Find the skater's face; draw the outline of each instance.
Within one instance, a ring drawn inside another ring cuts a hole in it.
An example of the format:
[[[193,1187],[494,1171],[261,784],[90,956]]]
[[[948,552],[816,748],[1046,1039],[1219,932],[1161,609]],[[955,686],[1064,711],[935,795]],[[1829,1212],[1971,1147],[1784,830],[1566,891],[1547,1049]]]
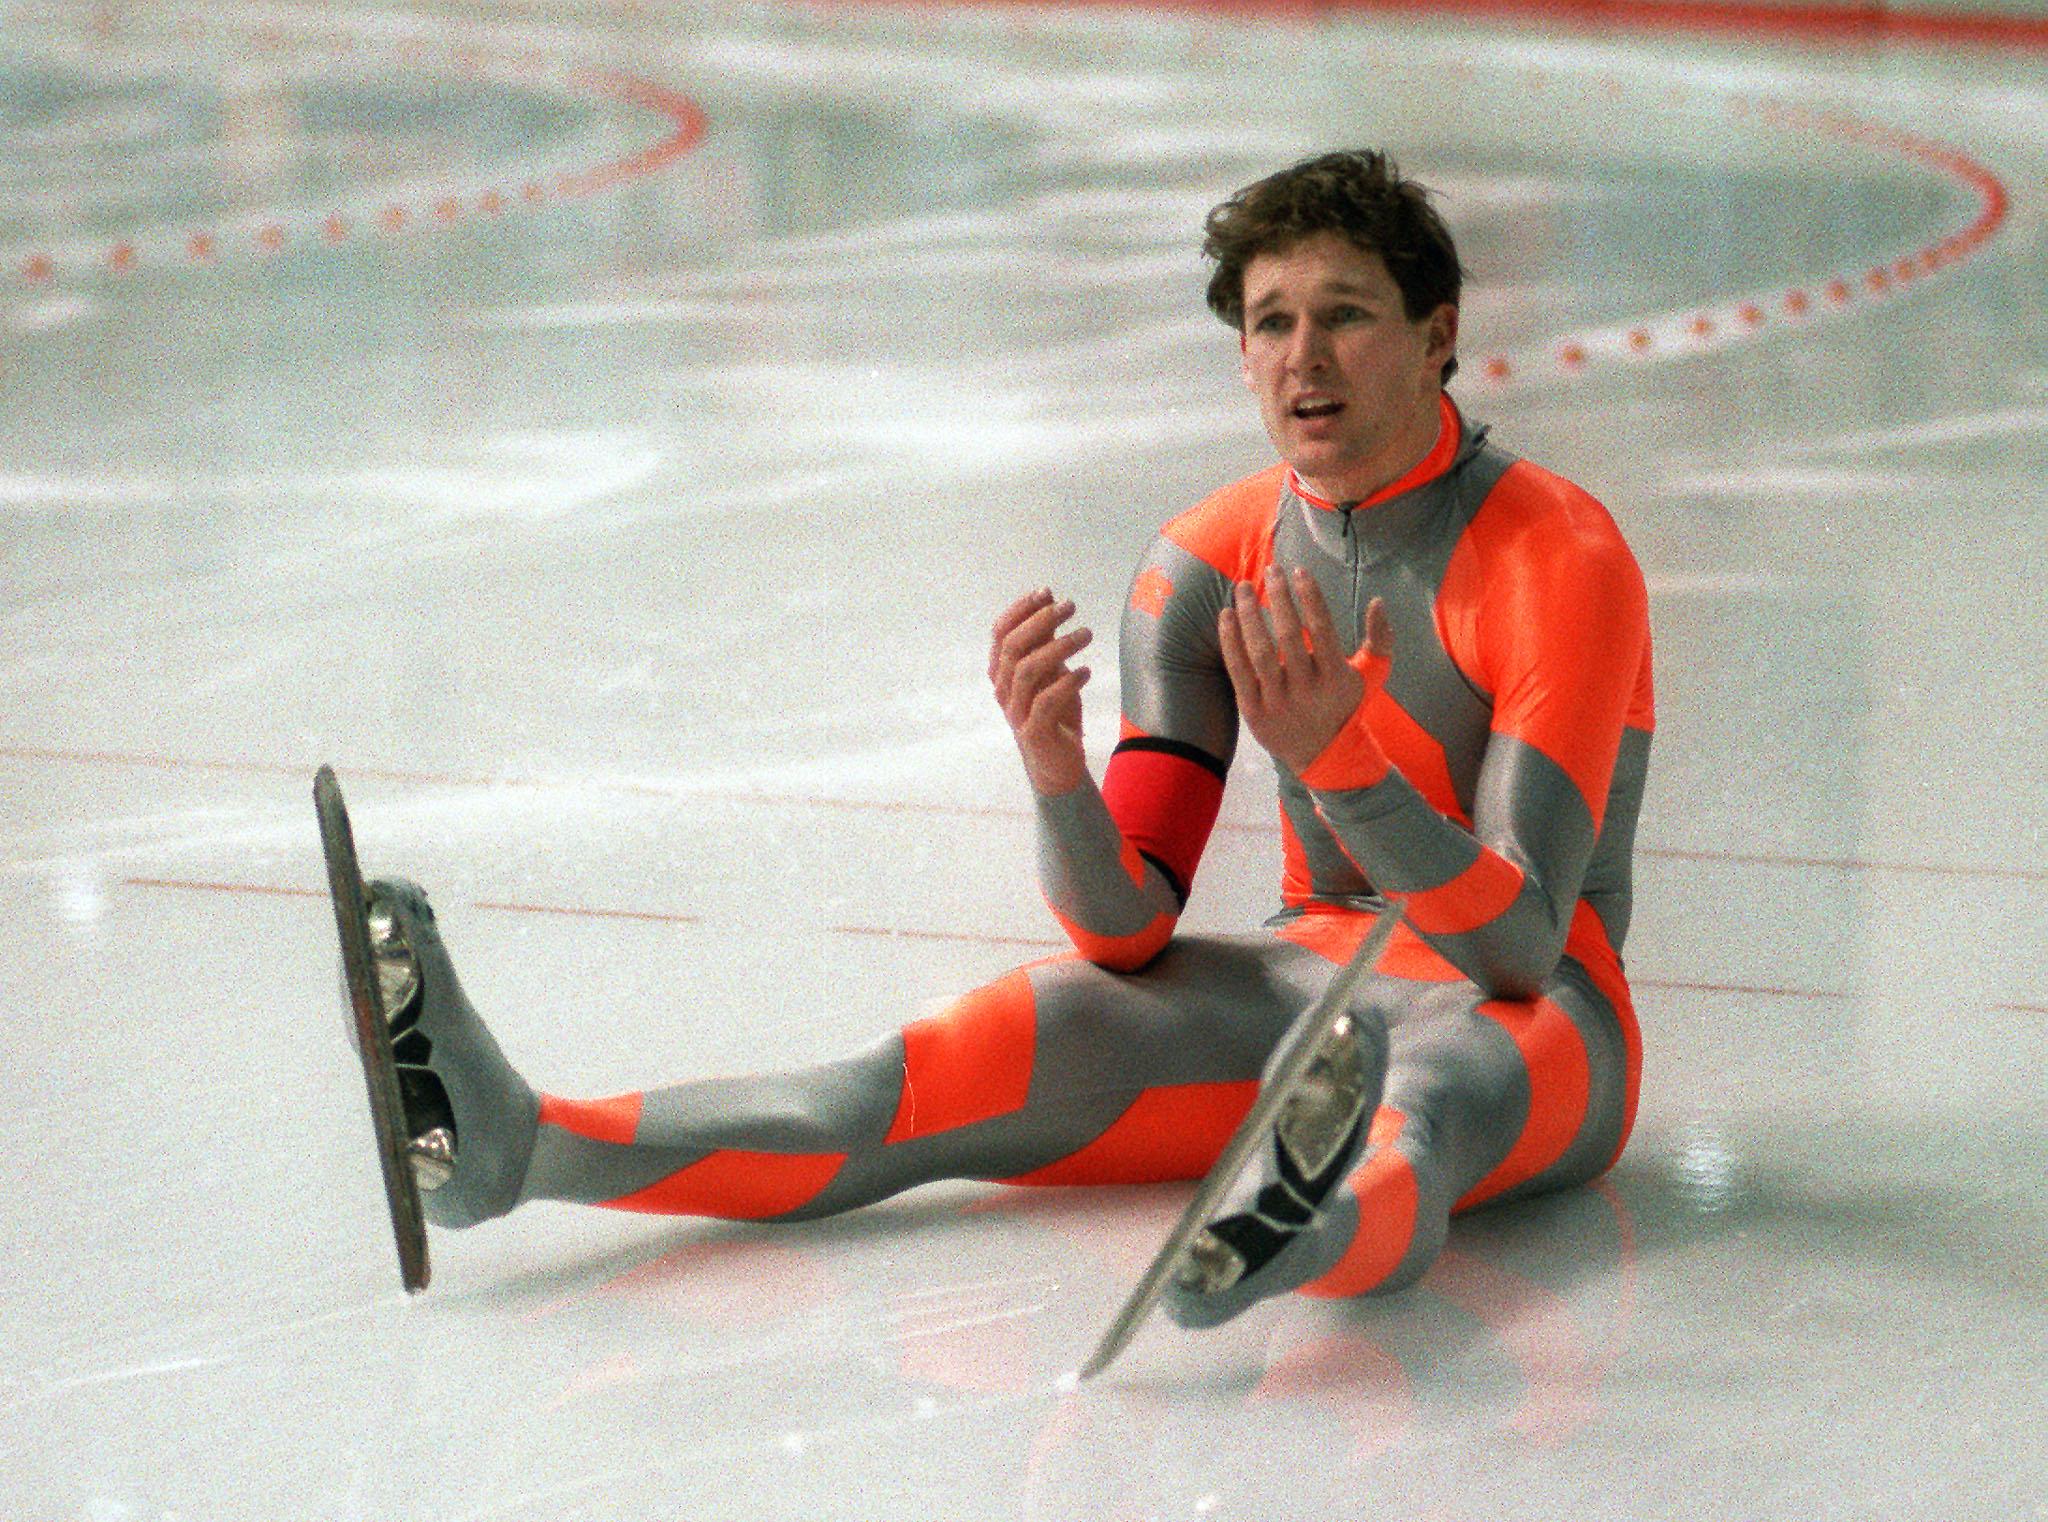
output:
[[[1447,303],[1417,319],[1407,317],[1399,288],[1380,256],[1327,231],[1252,259],[1245,268],[1241,344],[1243,381],[1258,399],[1262,420],[1275,447],[1313,492],[1335,501],[1357,501],[1392,481],[1420,459],[1436,440],[1442,368],[1456,345],[1457,309]]]

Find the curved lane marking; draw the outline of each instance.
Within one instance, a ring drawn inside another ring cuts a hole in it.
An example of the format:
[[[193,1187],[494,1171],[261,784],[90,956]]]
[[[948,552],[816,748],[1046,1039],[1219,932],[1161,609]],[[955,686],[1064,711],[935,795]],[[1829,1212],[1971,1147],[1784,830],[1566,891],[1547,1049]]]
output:
[[[1961,183],[1978,198],[1976,213],[1969,222],[1900,256],[1878,260],[1865,267],[1827,272],[1804,284],[1751,292],[1553,337],[1519,348],[1490,352],[1477,362],[1477,375],[1486,389],[1496,393],[1527,383],[1583,376],[1598,365],[1619,362],[1658,362],[1702,353],[1870,301],[1886,299],[1977,254],[2005,226],[2010,206],[2010,191],[1995,172],[1959,148],[1841,112],[1821,111],[1777,101],[1734,97],[1727,102],[1731,112],[1786,131],[1817,135],[1905,157]]]
[[[516,175],[458,192],[422,192],[408,199],[382,197],[371,187],[360,192],[353,207],[340,206],[287,215],[257,209],[230,215],[215,224],[156,232],[135,231],[106,242],[85,241],[66,249],[37,248],[16,259],[13,272],[30,287],[43,287],[63,277],[131,274],[146,267],[213,266],[233,252],[272,258],[295,246],[342,244],[374,232],[391,238],[416,228],[451,227],[467,217],[494,218],[515,207],[534,207],[596,195],[665,168],[700,144],[709,127],[705,114],[688,95],[660,83],[617,71],[553,68],[464,46],[445,50],[445,62],[461,75],[517,83],[553,82],[571,94],[596,95],[667,119],[668,129],[658,141],[592,167]],[[421,38],[409,38],[382,50],[409,68],[431,63]],[[304,39],[305,45],[359,53],[371,45],[346,36]],[[195,41],[195,28],[180,26],[180,40]]]
[[[1695,355],[1892,296],[1971,258],[2001,230],[2007,218],[2011,195],[1995,172],[1957,147],[1850,115],[1762,98],[1729,95],[1724,102],[1732,115],[1789,132],[1816,135],[1904,157],[1963,184],[1978,197],[1978,211],[1969,223],[1905,253],[1858,269],[1830,271],[1805,284],[1749,293],[1559,335],[1479,357],[1472,371],[1481,390],[1496,394],[1531,384],[1584,377],[1616,362],[1661,362]],[[673,130],[651,146],[592,168],[526,178],[520,183],[436,196],[426,206],[389,202],[369,221],[393,238],[414,226],[453,226],[466,215],[498,216],[512,205],[535,206],[597,194],[663,168],[696,146],[706,132],[706,118],[693,101],[675,89],[624,73],[575,70],[561,76],[570,86],[669,118]],[[206,266],[231,247],[274,257],[299,240],[339,245],[355,235],[356,223],[337,209],[298,220],[268,217],[251,231],[244,217],[236,226],[194,229],[182,241],[185,261]],[[41,286],[72,270],[128,275],[144,265],[176,261],[170,245],[146,249],[133,236],[71,257],[37,249],[19,262],[20,277]],[[342,33],[298,39],[300,45],[350,52],[378,46],[411,67],[427,62],[427,42],[418,36],[380,45]],[[444,49],[458,70],[487,76],[535,66],[467,44]],[[1526,65],[1515,78],[1530,92],[1545,92],[1550,78],[1543,65]],[[1627,84],[1610,73],[1600,79],[1610,97],[1627,93]],[[1455,78],[1477,74],[1475,61],[1460,57],[1450,67]],[[1662,93],[1671,104],[1683,103],[1692,92],[1674,83]],[[267,31],[257,39],[266,50],[283,44]],[[178,34],[189,41],[198,30],[188,19]]]

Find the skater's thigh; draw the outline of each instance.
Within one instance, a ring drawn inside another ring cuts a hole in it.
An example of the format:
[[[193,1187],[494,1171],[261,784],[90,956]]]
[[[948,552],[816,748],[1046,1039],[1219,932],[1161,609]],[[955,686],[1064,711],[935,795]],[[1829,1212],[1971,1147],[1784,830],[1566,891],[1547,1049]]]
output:
[[[1242,1081],[1256,1078],[1280,1036],[1327,982],[1333,968],[1326,960],[1270,936],[1189,936],[1174,939],[1156,959],[1136,974],[1113,973],[1079,958],[1058,958],[1026,969],[1036,1004],[1035,1088],[1040,1080],[1072,1090]]]
[[[1450,1169],[1461,1209],[1509,1194],[1516,1196],[1587,1180],[1602,1170],[1620,1146],[1626,1059],[1619,1018],[1576,967],[1567,962],[1540,997],[1528,1000],[1489,1000],[1471,983],[1412,985],[1407,999],[1389,1011],[1390,1055],[1384,1105],[1403,1114]]]
[[[1528,1073],[1511,1033],[1484,1011],[1485,997],[1471,982],[1407,982],[1388,990],[1388,980],[1375,979],[1375,993],[1388,1025],[1389,1059],[1382,1104],[1403,1114],[1411,1127],[1422,1127],[1443,1143],[1489,1118],[1515,1116],[1527,1107]]]

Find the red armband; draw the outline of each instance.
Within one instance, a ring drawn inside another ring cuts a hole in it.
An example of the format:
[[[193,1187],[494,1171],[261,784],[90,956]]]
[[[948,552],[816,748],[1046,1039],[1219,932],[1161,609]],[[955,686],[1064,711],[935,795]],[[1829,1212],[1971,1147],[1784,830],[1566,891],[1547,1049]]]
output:
[[[1101,789],[1106,806],[1128,844],[1155,860],[1172,876],[1176,892],[1186,895],[1218,814],[1224,790],[1222,763],[1191,745],[1134,734],[1121,742],[1107,766]]]

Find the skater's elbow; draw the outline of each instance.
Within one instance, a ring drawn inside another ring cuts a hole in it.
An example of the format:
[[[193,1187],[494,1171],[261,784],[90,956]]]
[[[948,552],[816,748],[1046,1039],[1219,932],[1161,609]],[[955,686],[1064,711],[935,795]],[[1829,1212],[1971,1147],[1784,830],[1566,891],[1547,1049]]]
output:
[[[1568,926],[1565,918],[1551,911],[1547,898],[1526,891],[1509,911],[1482,925],[1466,928],[1431,927],[1421,930],[1424,940],[1460,970],[1490,999],[1527,1000],[1540,996],[1556,972],[1565,948]]]
[[[1166,943],[1163,939],[1157,946],[1150,949],[1120,950],[1113,953],[1083,953],[1086,959],[1105,970],[1122,974],[1132,974],[1140,972],[1158,956]]]
[[[1525,965],[1488,965],[1471,971],[1472,980],[1489,1000],[1525,1001],[1540,997],[1555,965],[1554,960],[1549,967],[1538,970],[1533,963]]]
[[[1563,951],[1562,937],[1519,935],[1473,936],[1454,959],[1488,999],[1522,1001],[1540,997],[1555,973]]]
[[[1178,917],[1162,912],[1138,932],[1118,935],[1101,934],[1061,917],[1063,926],[1076,951],[1086,960],[1107,970],[1122,973],[1137,972],[1154,960],[1171,939]]]

